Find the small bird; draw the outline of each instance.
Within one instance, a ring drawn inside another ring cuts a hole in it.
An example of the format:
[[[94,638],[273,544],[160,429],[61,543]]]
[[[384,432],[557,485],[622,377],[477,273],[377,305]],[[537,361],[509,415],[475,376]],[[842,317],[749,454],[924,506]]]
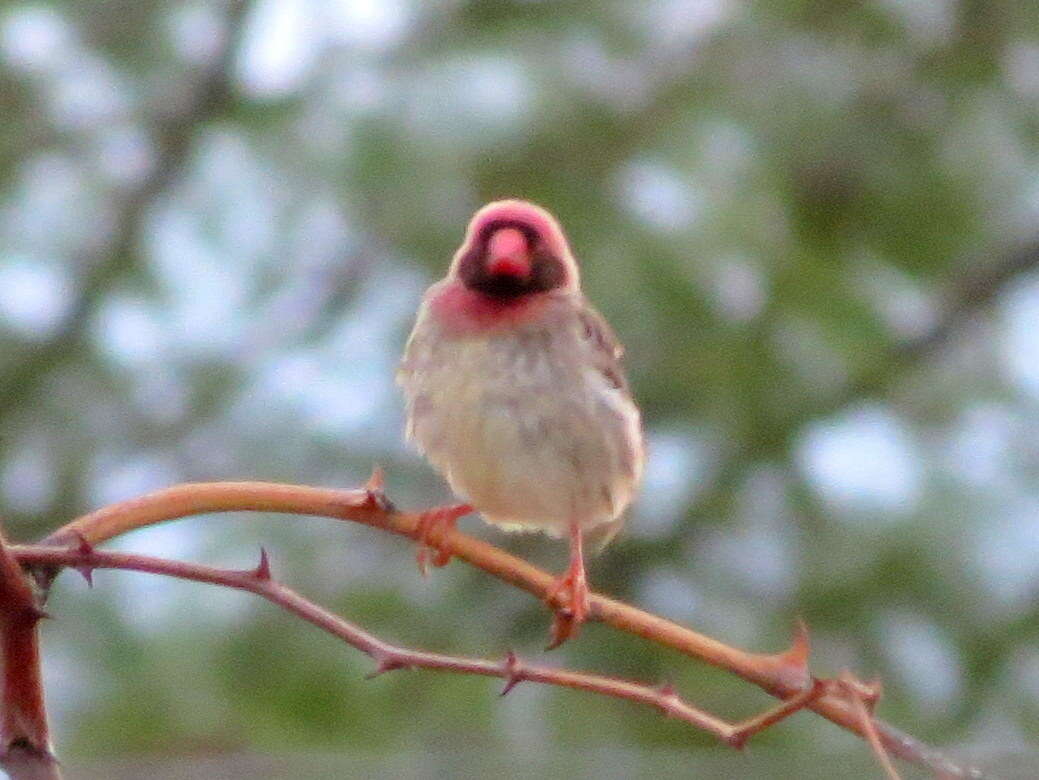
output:
[[[572,637],[587,616],[589,605],[581,536],[591,528],[608,529],[612,537],[640,482],[645,457],[639,410],[632,399],[620,363],[622,349],[606,322],[582,295],[577,264],[557,220],[543,208],[522,200],[504,200],[487,204],[474,215],[446,276],[426,291],[397,376],[407,405],[406,435],[446,479],[455,493],[472,505],[431,512],[420,526],[420,566],[437,525],[451,527],[459,516],[475,508],[490,523],[513,531],[538,530],[554,536],[570,535],[570,566],[549,591],[548,602],[555,610],[551,648]],[[435,562],[441,566],[450,557],[440,553]]]

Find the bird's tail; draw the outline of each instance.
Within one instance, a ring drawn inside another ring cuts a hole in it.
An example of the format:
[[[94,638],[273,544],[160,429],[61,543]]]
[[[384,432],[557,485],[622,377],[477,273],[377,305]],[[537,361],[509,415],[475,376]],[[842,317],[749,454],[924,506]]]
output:
[[[601,554],[604,550],[623,530],[625,526],[625,517],[622,515],[612,520],[598,525],[589,530],[586,537],[589,544],[589,548],[595,556]]]

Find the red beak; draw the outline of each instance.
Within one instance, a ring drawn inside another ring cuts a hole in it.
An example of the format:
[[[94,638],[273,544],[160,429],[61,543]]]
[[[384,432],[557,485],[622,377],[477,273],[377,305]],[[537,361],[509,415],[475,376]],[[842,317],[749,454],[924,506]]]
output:
[[[528,278],[531,272],[531,260],[527,240],[521,231],[515,228],[501,228],[492,235],[488,243],[486,266],[488,274],[495,276],[507,276],[522,279]]]

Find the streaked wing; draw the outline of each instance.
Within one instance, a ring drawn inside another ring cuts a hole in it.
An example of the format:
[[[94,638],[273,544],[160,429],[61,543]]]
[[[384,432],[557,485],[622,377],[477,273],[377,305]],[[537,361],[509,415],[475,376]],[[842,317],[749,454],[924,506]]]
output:
[[[583,330],[582,337],[591,348],[594,366],[615,388],[628,393],[628,384],[621,363],[624,349],[606,321],[598,312],[585,302],[579,311],[579,320]]]

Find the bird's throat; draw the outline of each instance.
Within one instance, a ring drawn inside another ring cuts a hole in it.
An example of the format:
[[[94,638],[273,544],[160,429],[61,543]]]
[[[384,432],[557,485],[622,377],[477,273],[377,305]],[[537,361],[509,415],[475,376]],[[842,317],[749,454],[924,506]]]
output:
[[[428,302],[433,316],[448,331],[460,334],[481,332],[535,322],[544,314],[548,301],[547,293],[507,294],[491,294],[469,287],[457,280],[451,280],[431,295]]]

